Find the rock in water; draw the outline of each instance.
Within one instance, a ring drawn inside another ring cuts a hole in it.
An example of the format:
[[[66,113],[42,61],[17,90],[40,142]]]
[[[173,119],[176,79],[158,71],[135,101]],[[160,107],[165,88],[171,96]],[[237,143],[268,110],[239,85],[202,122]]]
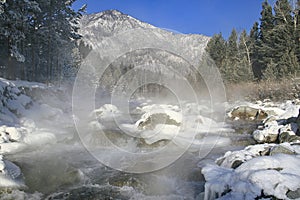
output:
[[[263,126],[263,130],[257,130],[253,132],[253,138],[259,143],[272,143],[277,141],[278,136],[280,127],[279,126],[276,121],[272,121],[267,123]]]
[[[240,106],[233,109],[233,110],[228,113],[230,114],[228,114],[230,118],[235,120],[239,119],[244,120],[262,120],[267,118],[268,116],[267,112],[261,109],[255,108],[248,106]]]
[[[180,113],[174,111],[168,110],[154,110],[144,114],[141,118],[141,119],[136,122],[136,124],[139,129],[146,130],[153,130],[156,126],[160,124],[169,125],[173,125],[178,127],[181,125],[182,117]]]
[[[110,104],[106,104],[100,107],[101,108],[95,109],[95,110],[91,112],[89,116],[91,120],[109,121],[114,119],[115,117],[119,117],[121,113],[121,111],[114,105]]]

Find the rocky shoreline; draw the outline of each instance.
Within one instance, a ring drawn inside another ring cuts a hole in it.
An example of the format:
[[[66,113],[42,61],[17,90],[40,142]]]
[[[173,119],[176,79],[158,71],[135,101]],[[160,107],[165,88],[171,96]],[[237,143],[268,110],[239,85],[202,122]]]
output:
[[[230,152],[226,152],[224,156],[217,159],[214,164],[206,165],[202,170],[206,181],[205,186],[205,200],[220,199],[300,199],[300,139],[299,131],[300,125],[299,100],[291,101],[287,101],[281,104],[272,103],[269,99],[263,102],[259,101],[254,104],[249,103],[240,105],[232,109],[228,112],[228,116],[231,120],[249,122],[257,121],[259,125],[252,135],[257,144],[248,146],[242,150]]]

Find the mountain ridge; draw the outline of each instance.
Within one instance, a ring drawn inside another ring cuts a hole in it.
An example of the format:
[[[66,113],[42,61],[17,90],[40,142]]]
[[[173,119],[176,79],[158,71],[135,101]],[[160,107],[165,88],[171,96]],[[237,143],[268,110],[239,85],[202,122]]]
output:
[[[179,35],[184,38],[190,38],[193,40],[198,40],[203,39],[206,44],[210,38],[210,37],[201,34],[197,34],[191,33],[187,34],[177,33],[176,31],[172,31],[165,29],[160,28],[135,18],[118,10],[107,10],[102,12],[83,15],[83,16],[80,22],[80,28],[79,33],[85,38],[87,38],[82,40],[93,47],[92,41],[89,42],[88,38],[93,36],[100,40],[104,37],[109,37],[123,32],[128,31],[135,29],[139,29],[139,28],[152,30],[160,32],[163,34],[171,35],[175,36],[175,37]]]
[[[115,85],[117,80],[129,71],[134,69],[142,71],[136,73],[136,78],[131,78],[129,82],[133,81],[142,82],[140,75],[146,73],[151,79],[156,81],[163,80],[181,79],[188,78],[196,81],[200,79],[196,76],[201,76],[198,71],[205,54],[205,49],[210,38],[206,36],[197,34],[175,34],[172,32],[158,28],[150,24],[141,21],[116,10],[110,10],[83,16],[80,25],[80,34],[83,36],[82,41],[92,49],[92,56],[86,57],[94,63],[90,65],[91,69],[87,70],[96,74],[103,75],[95,79],[97,83],[100,77],[104,78],[102,82],[102,86],[109,85]]]

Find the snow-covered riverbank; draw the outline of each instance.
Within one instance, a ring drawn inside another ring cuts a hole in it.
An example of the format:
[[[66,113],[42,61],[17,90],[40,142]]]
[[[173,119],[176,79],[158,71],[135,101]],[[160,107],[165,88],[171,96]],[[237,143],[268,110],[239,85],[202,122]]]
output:
[[[57,141],[62,139],[62,133],[59,137],[52,128],[59,124],[64,124],[67,126],[72,126],[72,120],[67,121],[68,117],[64,117],[65,112],[61,109],[63,105],[59,107],[54,107],[50,106],[52,100],[56,98],[54,93],[61,92],[58,88],[52,88],[40,83],[36,83],[20,81],[9,81],[4,79],[0,79],[0,146],[1,166],[0,187],[18,188],[22,188],[26,186],[24,183],[22,173],[19,167],[6,159],[7,156],[14,155],[22,152],[31,151],[37,151],[40,147],[56,143]],[[59,125],[59,130],[62,131],[61,127],[65,127]],[[47,98],[49,104],[44,103]],[[50,99],[46,96],[52,96]],[[33,95],[35,94],[39,94],[39,96]]]
[[[266,102],[229,104],[221,103],[213,108],[205,100],[198,103],[184,102],[180,105],[155,102],[144,99],[140,99],[130,102],[130,115],[121,108],[106,102],[86,116],[84,134],[78,136],[74,126],[73,118],[77,120],[81,119],[72,113],[70,96],[65,89],[47,86],[43,84],[18,81],[14,82],[0,79],[0,110],[0,171],[0,187],[6,190],[0,197],[6,199],[22,199],[63,198],[68,199],[97,197],[101,198],[138,199],[244,199],[263,198],[294,199],[299,196],[300,175],[299,170],[299,143],[297,118],[300,107],[298,101],[289,101],[282,103]],[[104,166],[86,150],[95,150],[104,158],[109,158],[108,164],[118,163],[119,169],[132,170],[139,164],[146,170],[157,164],[172,162],[161,170],[139,175],[122,172]],[[104,148],[110,148],[104,143],[108,139],[116,146],[135,155],[155,151],[157,156],[141,160],[145,157],[135,156],[129,157],[113,149],[101,152]],[[226,113],[221,112],[221,106],[230,111],[224,123],[222,119]],[[168,144],[170,149],[164,154],[157,153]],[[253,134],[248,133],[253,124],[259,124]],[[247,131],[240,131],[239,122]],[[184,156],[173,156],[182,152]]]
[[[268,101],[252,104],[246,104],[238,106],[228,113],[229,117],[235,120],[254,120],[261,121],[261,125],[253,133],[253,137],[258,144],[249,146],[242,150],[226,152],[224,156],[217,159],[214,164],[206,165],[202,170],[206,180],[205,189],[205,199],[275,199],[300,199],[300,172],[299,168],[300,162],[300,158],[299,115],[299,101],[290,101],[280,104],[276,104]]]

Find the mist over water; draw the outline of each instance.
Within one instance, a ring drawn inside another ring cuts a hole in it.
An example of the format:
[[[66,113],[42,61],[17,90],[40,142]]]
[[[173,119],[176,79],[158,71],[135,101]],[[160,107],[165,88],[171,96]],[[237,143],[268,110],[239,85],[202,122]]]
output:
[[[50,144],[38,146],[27,151],[7,157],[19,165],[23,173],[26,186],[26,194],[51,199],[103,199],[107,198],[120,199],[202,199],[204,188],[204,179],[201,173],[201,166],[205,163],[213,162],[214,158],[225,151],[237,147],[230,147],[232,129],[224,123],[225,107],[226,103],[222,81],[218,72],[202,51],[198,51],[192,57],[179,43],[177,47],[147,30],[140,29],[105,38],[97,43],[97,47],[84,60],[80,68],[73,86],[63,91],[47,94],[39,101],[44,105],[30,116],[36,123],[37,130],[53,133],[57,139]],[[38,119],[45,112],[46,120]],[[149,40],[143,37],[148,34]]]

